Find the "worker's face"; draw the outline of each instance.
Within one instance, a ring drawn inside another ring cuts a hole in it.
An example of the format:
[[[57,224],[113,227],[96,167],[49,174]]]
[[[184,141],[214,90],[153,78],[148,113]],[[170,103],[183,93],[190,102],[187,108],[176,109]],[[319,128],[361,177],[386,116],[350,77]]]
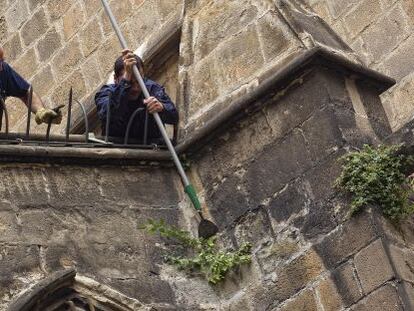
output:
[[[140,87],[138,82],[134,76],[131,81],[131,87],[130,92],[136,93],[140,93],[141,91],[141,87]],[[117,83],[118,84],[121,80],[124,74],[124,71],[122,71],[117,78],[116,76],[115,79],[115,83]],[[143,72],[142,68],[139,68],[140,73],[143,78]]]

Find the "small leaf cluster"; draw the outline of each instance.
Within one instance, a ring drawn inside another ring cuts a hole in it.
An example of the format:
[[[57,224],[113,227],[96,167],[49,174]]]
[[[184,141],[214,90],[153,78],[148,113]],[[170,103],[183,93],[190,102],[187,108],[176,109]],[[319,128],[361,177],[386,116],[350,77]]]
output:
[[[241,245],[239,249],[235,251],[220,250],[216,244],[216,237],[212,237],[208,239],[198,238],[193,238],[190,233],[168,225],[162,220],[149,220],[143,228],[148,232],[154,234],[159,233],[161,237],[172,239],[186,249],[191,256],[177,255],[167,255],[165,258],[167,263],[174,265],[179,269],[193,274],[195,273],[203,275],[211,284],[216,284],[223,280],[228,272],[236,267],[251,261],[251,245],[248,243]]]
[[[409,198],[413,193],[413,189],[408,178],[403,173],[405,163],[410,160],[408,157],[397,152],[401,146],[386,146],[372,147],[368,145],[364,145],[363,149],[359,151],[349,153],[340,159],[343,163],[342,172],[336,182],[336,186],[348,192],[352,195],[352,201],[351,206],[352,212],[360,211],[362,207],[372,204],[379,207],[384,215],[389,218],[396,221],[414,212],[414,206]]]

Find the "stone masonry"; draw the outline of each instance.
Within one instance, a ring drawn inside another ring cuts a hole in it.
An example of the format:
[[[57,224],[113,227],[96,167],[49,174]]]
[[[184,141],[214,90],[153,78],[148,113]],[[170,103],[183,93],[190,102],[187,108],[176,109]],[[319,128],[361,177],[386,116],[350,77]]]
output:
[[[358,54],[367,66],[395,78],[399,83],[382,96],[383,102],[392,127],[395,130],[403,126],[406,121],[411,120],[413,113],[413,107],[412,95],[414,91],[413,83],[414,53],[413,47],[414,7],[414,0],[367,0],[363,1],[321,0],[302,0],[329,24]]]
[[[0,145],[0,310],[25,310],[33,296],[48,307],[62,299],[66,305],[88,310],[87,301],[104,310],[285,310],[414,310],[414,221],[410,218],[397,229],[379,214],[375,206],[354,217],[349,217],[349,199],[332,186],[340,171],[339,157],[365,143],[376,144],[386,141],[403,141],[412,144],[412,123],[404,124],[412,110],[408,99],[401,108],[395,100],[410,91],[410,1],[380,1],[206,0],[185,1],[155,0],[113,0],[111,4],[133,49],[137,49],[146,61],[151,75],[166,85],[176,99],[181,115],[179,141],[176,149],[188,165],[187,171],[201,198],[204,212],[220,227],[219,245],[232,249],[244,241],[252,243],[252,263],[230,273],[223,283],[213,287],[200,277],[190,277],[163,263],[164,240],[144,234],[138,227],[148,218],[165,219],[170,223],[195,232],[197,221],[166,151]],[[91,120],[94,116],[92,97],[95,90],[109,78],[113,60],[119,52],[118,44],[98,0],[58,1],[4,0],[1,13],[2,42],[12,65],[33,82],[36,89],[51,106],[63,102],[71,85],[76,97],[86,103]],[[24,129],[24,109],[11,100],[7,102],[15,131]],[[397,78],[397,82],[381,74],[371,69],[377,69]],[[379,35],[391,37],[379,41]]]

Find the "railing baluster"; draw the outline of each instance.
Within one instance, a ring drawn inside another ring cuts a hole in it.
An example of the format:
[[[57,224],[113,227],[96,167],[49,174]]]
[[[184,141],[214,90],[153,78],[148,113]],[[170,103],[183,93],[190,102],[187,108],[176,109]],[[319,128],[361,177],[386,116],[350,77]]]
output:
[[[28,110],[27,117],[26,135],[26,140],[29,140],[30,132],[31,114],[32,106],[33,92],[33,88],[31,84],[29,90],[29,95],[27,105]]]
[[[124,145],[126,145],[128,144],[129,136],[130,129],[135,118],[138,113],[139,112],[145,109],[145,108],[140,107],[142,108],[137,108],[131,116],[128,123],[125,136],[124,139]]]
[[[76,99],[75,98],[75,102],[77,102],[80,106],[83,113],[85,128],[85,143],[88,143],[89,135],[88,137],[89,131],[89,125],[87,113],[85,108],[83,104]]]
[[[68,144],[69,140],[69,134],[71,122],[72,102],[73,104],[73,89],[71,86],[69,94],[68,111],[67,118],[66,135],[66,144]]]

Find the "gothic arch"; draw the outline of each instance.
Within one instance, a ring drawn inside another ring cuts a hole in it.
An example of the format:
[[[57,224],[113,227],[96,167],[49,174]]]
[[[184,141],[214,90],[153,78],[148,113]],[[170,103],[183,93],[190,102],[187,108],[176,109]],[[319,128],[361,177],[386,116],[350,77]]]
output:
[[[60,271],[53,274],[22,293],[9,307],[7,311],[134,311],[147,310],[149,309],[137,300],[126,296],[109,287],[84,276],[79,276],[73,268],[68,270]]]

